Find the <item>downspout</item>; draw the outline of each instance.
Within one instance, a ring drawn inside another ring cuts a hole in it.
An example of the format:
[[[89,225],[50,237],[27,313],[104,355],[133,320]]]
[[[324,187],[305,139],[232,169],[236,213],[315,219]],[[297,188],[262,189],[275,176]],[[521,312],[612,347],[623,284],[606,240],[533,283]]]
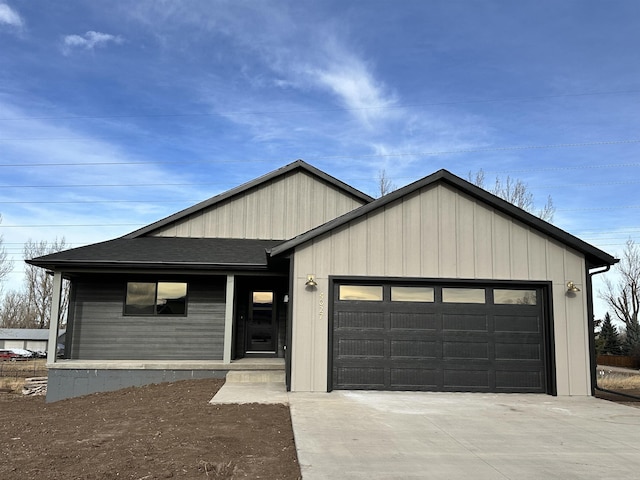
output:
[[[587,312],[589,336],[589,345],[591,369],[591,395],[593,396],[597,388],[597,363],[595,347],[595,338],[594,329],[595,331],[593,304],[593,298],[592,277],[598,274],[605,273],[610,270],[611,266],[607,264],[603,269],[591,272],[587,267],[587,274],[586,278],[587,282],[587,286],[586,290],[587,296]]]
[[[598,387],[597,382],[597,362],[595,348],[594,322],[593,305],[592,277],[598,274],[605,273],[609,271],[612,265],[608,265],[601,270],[591,272],[587,271],[587,277],[588,313],[588,327],[590,331],[589,340],[589,344],[592,368],[591,369],[591,394],[594,395],[596,390],[599,391],[624,397],[636,400],[640,400],[640,397],[624,393]]]

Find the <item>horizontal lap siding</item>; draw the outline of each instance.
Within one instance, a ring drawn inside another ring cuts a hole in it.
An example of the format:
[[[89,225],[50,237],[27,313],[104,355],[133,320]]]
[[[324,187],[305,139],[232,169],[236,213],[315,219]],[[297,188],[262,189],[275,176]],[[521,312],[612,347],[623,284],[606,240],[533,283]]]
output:
[[[139,360],[221,360],[223,353],[225,303],[225,284],[223,278],[204,281],[189,281],[188,306],[188,315],[184,317],[164,316],[123,316],[123,306],[126,281],[85,282],[75,281],[75,298],[71,356],[75,359],[86,359],[109,360],[116,359]]]

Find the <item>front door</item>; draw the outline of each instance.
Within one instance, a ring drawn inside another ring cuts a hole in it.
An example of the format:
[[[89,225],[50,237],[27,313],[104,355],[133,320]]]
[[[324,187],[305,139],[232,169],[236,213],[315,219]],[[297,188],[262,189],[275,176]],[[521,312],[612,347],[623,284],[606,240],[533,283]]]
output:
[[[249,304],[250,306],[246,323],[246,354],[276,354],[276,320],[274,304],[274,291],[270,290],[254,290],[249,292],[250,294]]]

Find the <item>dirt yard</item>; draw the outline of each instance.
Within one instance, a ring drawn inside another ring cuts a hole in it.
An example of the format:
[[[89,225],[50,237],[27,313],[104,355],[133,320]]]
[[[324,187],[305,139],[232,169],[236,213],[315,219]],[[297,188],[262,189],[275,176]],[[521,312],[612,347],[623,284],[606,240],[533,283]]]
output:
[[[126,479],[147,480],[168,478],[253,479],[301,479],[294,443],[289,410],[284,405],[209,405],[208,402],[222,385],[223,380],[197,380],[126,389],[115,392],[98,394],[46,404],[43,397],[24,397],[20,395],[0,393],[0,479],[40,480],[69,479]]]
[[[124,479],[147,480],[169,478],[202,479],[301,479],[288,407],[280,405],[209,405],[208,402],[222,385],[223,380],[197,380],[127,389],[46,404],[43,397],[26,397],[12,393],[0,393],[0,479],[40,480],[71,479]],[[627,376],[608,375],[599,380],[599,386],[640,396],[640,376],[631,379]],[[640,402],[599,391],[595,396],[640,408]],[[16,378],[7,381],[20,383]]]

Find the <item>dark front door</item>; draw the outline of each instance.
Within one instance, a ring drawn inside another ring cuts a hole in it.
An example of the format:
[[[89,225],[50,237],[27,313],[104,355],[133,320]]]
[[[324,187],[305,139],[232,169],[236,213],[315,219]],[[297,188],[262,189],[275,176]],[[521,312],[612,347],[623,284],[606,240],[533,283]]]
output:
[[[250,298],[249,297],[250,306],[246,323],[246,353],[276,354],[276,321],[274,303],[274,291],[270,290],[255,290],[249,292]]]
[[[267,357],[284,357],[288,293],[288,278],[284,276],[238,276],[235,289],[234,338],[234,347],[231,358],[238,359],[248,356]]]

